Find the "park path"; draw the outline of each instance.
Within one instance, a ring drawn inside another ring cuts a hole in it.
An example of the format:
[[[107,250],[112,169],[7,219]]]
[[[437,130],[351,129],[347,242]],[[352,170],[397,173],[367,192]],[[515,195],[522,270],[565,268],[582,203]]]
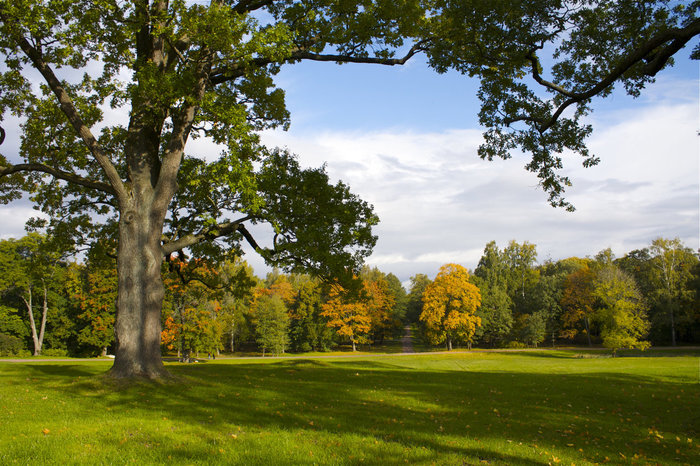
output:
[[[404,329],[405,329],[405,333],[401,340],[402,344],[402,353],[414,353],[412,338],[412,333],[410,325],[406,325]]]

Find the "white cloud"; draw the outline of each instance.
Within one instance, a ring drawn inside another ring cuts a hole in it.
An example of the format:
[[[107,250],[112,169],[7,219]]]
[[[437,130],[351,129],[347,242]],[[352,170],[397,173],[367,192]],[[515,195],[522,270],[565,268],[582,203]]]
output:
[[[589,142],[590,150],[602,159],[598,166],[585,170],[575,156],[566,157],[565,173],[575,182],[566,197],[578,207],[575,214],[552,208],[546,203],[546,194],[537,188],[537,178],[523,169],[526,162],[522,156],[506,161],[483,162],[475,155],[481,136],[479,131],[470,129],[428,133],[391,130],[371,132],[325,132],[315,135],[274,132],[263,135],[267,144],[286,146],[299,155],[303,165],[316,166],[326,162],[329,175],[346,182],[364,199],[373,204],[382,222],[378,228],[379,242],[368,262],[396,275],[403,281],[419,272],[434,275],[441,264],[454,261],[474,269],[486,243],[493,239],[503,246],[511,239],[536,243],[541,259],[591,255],[609,246],[618,255],[648,245],[656,236],[679,237],[691,248],[698,249],[699,212],[697,117],[696,102],[664,103],[616,112],[616,119],[596,128]]]
[[[41,217],[45,218],[47,216],[27,206],[21,201],[14,204],[0,206],[0,239],[4,240],[12,238],[18,239],[26,235],[25,226],[27,220],[32,217]]]

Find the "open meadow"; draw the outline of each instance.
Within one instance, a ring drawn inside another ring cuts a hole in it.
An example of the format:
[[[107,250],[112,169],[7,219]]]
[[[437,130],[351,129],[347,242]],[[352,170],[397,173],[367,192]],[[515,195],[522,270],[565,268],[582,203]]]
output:
[[[699,464],[700,458],[700,350],[624,353],[622,358],[609,358],[607,353],[564,350],[495,353],[474,351],[443,354],[317,358],[233,359],[186,365],[173,363],[166,366],[178,380],[163,384],[119,385],[104,376],[112,361],[89,361],[13,363],[0,361],[0,464],[168,464],[526,464]]]

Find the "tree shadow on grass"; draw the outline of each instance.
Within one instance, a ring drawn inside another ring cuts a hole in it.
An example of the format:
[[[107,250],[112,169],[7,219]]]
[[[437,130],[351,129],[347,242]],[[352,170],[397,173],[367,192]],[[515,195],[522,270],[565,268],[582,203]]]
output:
[[[28,374],[55,377],[93,377],[97,374],[104,372],[105,367],[101,366],[82,364],[71,365],[70,363],[59,362],[61,363],[37,363],[25,364],[15,363],[3,366],[3,370],[0,370],[0,377],[12,377],[21,374]]]
[[[538,450],[569,454],[572,461],[603,462],[606,458],[644,456],[647,461],[668,464],[682,462],[696,451],[693,444],[679,443],[675,438],[696,438],[700,417],[700,390],[697,386],[649,379],[643,376],[610,373],[554,374],[460,370],[458,366],[444,370],[403,367],[398,360],[330,360],[296,359],[265,363],[215,363],[203,365],[173,365],[167,367],[184,382],[178,385],[144,384],[117,388],[96,377],[100,367],[73,365],[28,365],[23,368],[40,384],[63,377],[65,382],[51,387],[90,398],[115,413],[127,408],[137,417],[161,417],[199,429],[204,437],[210,432],[227,432],[238,426],[249,432],[307,432],[316,438],[339,439],[338,451],[350,455],[342,444],[358,438],[376,441],[362,447],[373,463],[390,464],[404,461],[399,452],[408,450],[406,458],[428,462],[461,459],[466,463],[546,464],[552,460]],[[205,461],[211,449],[193,442],[184,449],[167,447],[167,437],[163,437],[164,451],[188,461]],[[277,462],[278,448],[252,452],[247,459],[254,463]],[[662,439],[648,432],[664,432]],[[353,463],[346,457],[338,462]]]

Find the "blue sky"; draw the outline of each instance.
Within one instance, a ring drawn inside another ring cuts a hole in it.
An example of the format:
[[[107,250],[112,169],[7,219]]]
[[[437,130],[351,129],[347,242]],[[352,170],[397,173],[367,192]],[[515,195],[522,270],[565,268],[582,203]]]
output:
[[[418,56],[403,66],[384,66],[357,64],[334,65],[329,63],[307,62],[284,67],[275,81],[287,92],[287,102],[292,115],[293,132],[298,133],[308,132],[313,134],[321,129],[370,131],[389,128],[420,131],[437,131],[454,128],[477,127],[479,104],[476,94],[478,83],[455,72],[438,74],[428,68],[422,57]]]
[[[476,156],[482,129],[478,127],[477,82],[455,73],[439,75],[428,68],[420,56],[402,67],[305,63],[285,67],[275,81],[285,90],[293,124],[288,132],[268,131],[262,137],[267,144],[285,146],[297,154],[305,167],[325,164],[333,180],[342,179],[365,200],[374,205],[382,223],[377,227],[378,243],[368,263],[398,276],[405,283],[418,272],[433,277],[442,264],[455,261],[473,270],[487,241],[495,240],[502,247],[512,240],[536,243],[540,260],[592,255],[609,246],[617,256],[650,244],[655,237],[680,237],[689,248],[700,248],[700,204],[698,64],[687,59],[688,52],[680,53],[676,67],[663,72],[638,100],[618,91],[607,99],[594,101],[594,112],[590,118],[595,130],[588,146],[602,159],[599,166],[583,170],[578,157],[565,157],[566,173],[575,183],[566,196],[578,208],[574,214],[550,207],[533,174],[522,169],[528,160],[517,154],[509,161],[484,162]],[[35,213],[26,201],[0,207],[0,237],[22,236],[25,218]],[[219,153],[202,139],[191,142],[189,152]],[[252,251],[245,258],[261,277],[268,270]],[[12,145],[9,137],[3,148],[6,154]]]

